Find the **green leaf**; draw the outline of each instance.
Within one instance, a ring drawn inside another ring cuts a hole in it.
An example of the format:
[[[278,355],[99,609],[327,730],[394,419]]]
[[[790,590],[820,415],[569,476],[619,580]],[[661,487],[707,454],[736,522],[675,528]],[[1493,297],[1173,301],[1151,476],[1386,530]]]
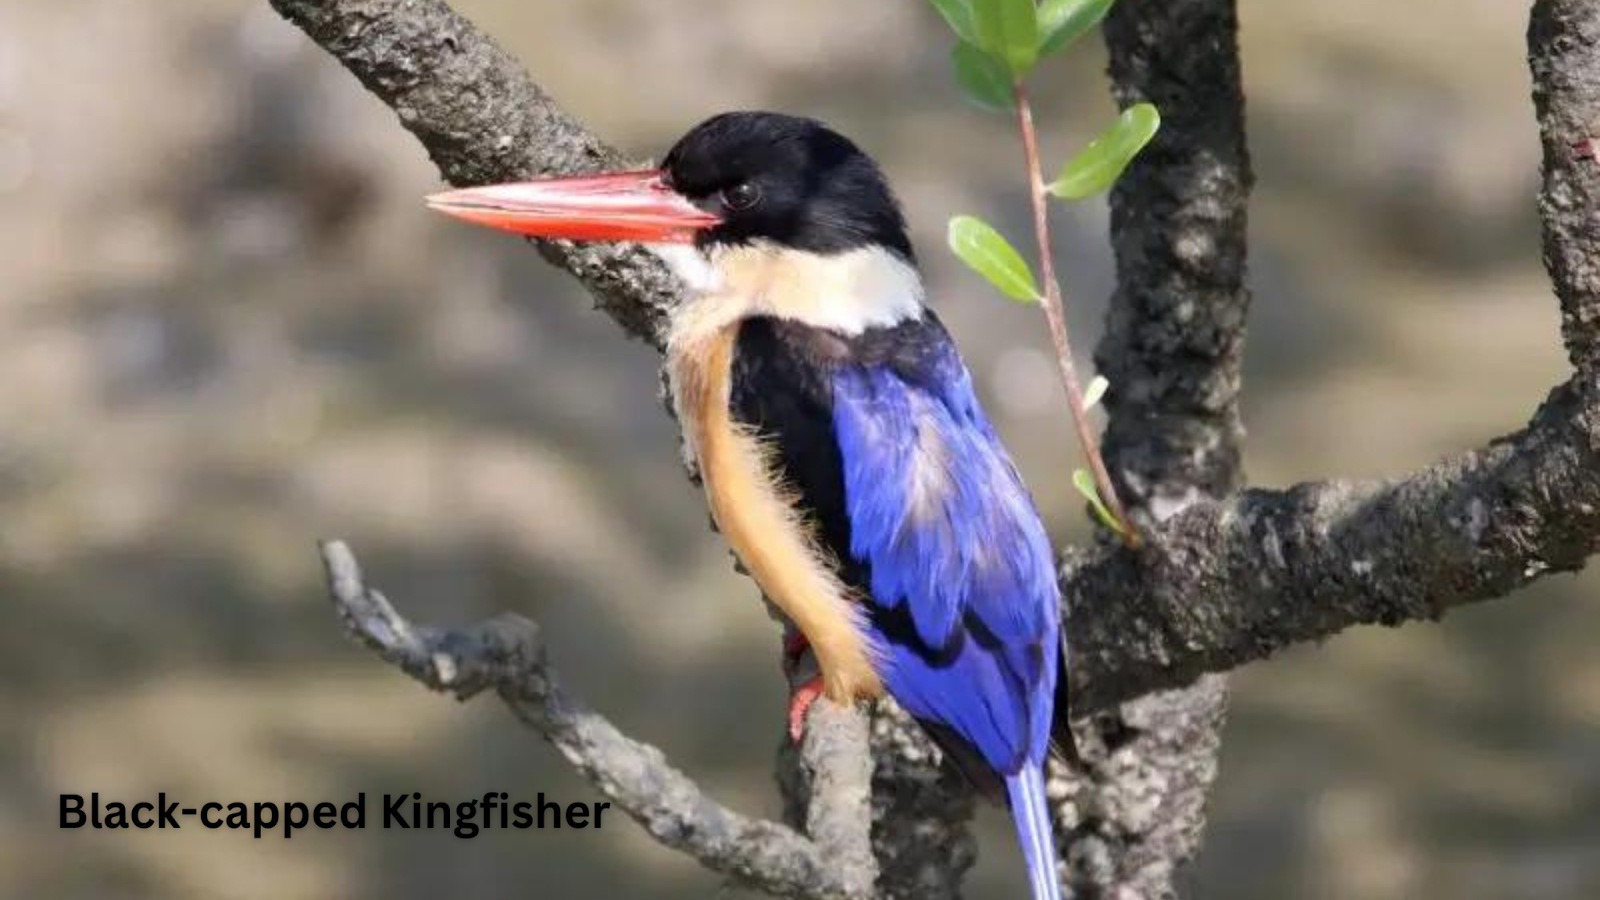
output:
[[[972,0],[971,10],[977,39],[973,43],[1006,62],[1014,77],[1021,77],[1030,69],[1037,58],[1039,43],[1038,23],[1034,0]]]
[[[1041,38],[1039,56],[1045,56],[1055,53],[1072,43],[1099,24],[1104,19],[1115,0],[1045,0],[1038,8],[1038,28]]]
[[[977,38],[971,0],[930,0],[931,5],[937,10],[960,40],[969,43],[977,43]]]
[[[951,59],[957,82],[969,98],[982,107],[993,110],[1006,111],[1014,108],[1013,86],[1009,70],[1005,64],[988,53],[966,42],[960,42],[951,51]]]
[[[1093,378],[1084,392],[1083,399],[1084,411],[1092,410],[1103,398],[1109,387],[1109,381],[1102,376],[1097,375]]]
[[[1125,537],[1127,533],[1122,523],[1114,517],[1099,496],[1093,476],[1084,468],[1074,470],[1072,477],[1073,484],[1080,494],[1087,500],[1100,523],[1115,533]]]
[[[1161,123],[1155,106],[1148,103],[1139,103],[1125,110],[1113,124],[1093,140],[1064,166],[1057,180],[1046,188],[1051,193],[1066,200],[1080,200],[1109,189],[1136,155],[1155,135]]]
[[[995,229],[976,217],[963,215],[952,218],[949,223],[948,242],[954,254],[975,271],[983,276],[1003,294],[1018,301],[1038,301],[1039,292],[1031,269],[1016,250]]]

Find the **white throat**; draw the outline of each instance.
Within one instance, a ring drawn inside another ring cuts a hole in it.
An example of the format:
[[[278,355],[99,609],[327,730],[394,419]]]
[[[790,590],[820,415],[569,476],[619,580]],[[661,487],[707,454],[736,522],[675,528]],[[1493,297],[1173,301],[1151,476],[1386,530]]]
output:
[[[704,332],[749,316],[770,315],[853,336],[870,328],[891,326],[921,314],[925,294],[917,269],[888,250],[871,246],[829,256],[761,242],[744,245],[712,248],[709,253],[687,245],[654,245],[650,247],[684,282],[691,296],[674,314],[674,331]]]

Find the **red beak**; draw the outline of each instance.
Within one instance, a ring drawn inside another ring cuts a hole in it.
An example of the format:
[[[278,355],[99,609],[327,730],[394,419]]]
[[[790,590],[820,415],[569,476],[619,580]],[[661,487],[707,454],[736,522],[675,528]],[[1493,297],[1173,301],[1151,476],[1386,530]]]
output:
[[[697,232],[721,222],[720,218],[697,207],[665,184],[661,171],[647,170],[469,188],[430,195],[426,201],[431,208],[459,219],[523,235],[562,239],[684,243],[692,241]]]

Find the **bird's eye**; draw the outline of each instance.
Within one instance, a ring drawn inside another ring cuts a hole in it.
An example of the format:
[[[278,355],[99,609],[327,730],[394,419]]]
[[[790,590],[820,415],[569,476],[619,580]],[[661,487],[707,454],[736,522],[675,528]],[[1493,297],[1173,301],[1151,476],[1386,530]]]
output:
[[[759,202],[761,195],[758,186],[752,182],[741,182],[723,190],[721,196],[723,204],[729,209],[735,211],[742,211],[750,209]]]

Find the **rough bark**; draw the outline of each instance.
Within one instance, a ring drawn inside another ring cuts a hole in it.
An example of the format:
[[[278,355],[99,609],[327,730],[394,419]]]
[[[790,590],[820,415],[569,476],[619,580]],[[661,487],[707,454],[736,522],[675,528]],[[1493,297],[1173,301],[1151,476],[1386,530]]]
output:
[[[269,0],[276,11],[302,29],[396,113],[402,125],[420,141],[446,181],[460,187],[615,168],[628,162],[619,152],[582,127],[535,83],[525,68],[442,0]],[[577,277],[592,292],[597,304],[630,334],[661,347],[666,312],[677,302],[679,285],[656,259],[633,245],[550,242],[535,242],[546,259]]]
[[[1593,141],[1600,126],[1600,73],[1595,69],[1600,46],[1600,5],[1569,0],[1540,0],[1533,5],[1529,30],[1529,60],[1534,82],[1533,96],[1539,122],[1543,151],[1543,185],[1539,204],[1544,228],[1544,259],[1562,306],[1563,334],[1571,361],[1578,370],[1591,373],[1600,367],[1600,257],[1594,251],[1600,239],[1600,221],[1594,215],[1600,195],[1594,155],[1573,152],[1580,142]]]
[[[874,759],[873,796],[873,848],[881,873],[878,886],[880,900],[959,900],[962,882],[977,857],[976,843],[969,826],[974,810],[974,797],[968,784],[951,768],[943,765],[940,755],[920,729],[907,715],[891,704],[881,704],[871,712],[871,751]]]
[[[830,861],[859,895],[872,895],[878,867],[872,849],[873,767],[867,718],[829,703],[817,703],[809,713],[807,727],[812,736],[797,746],[785,734],[780,745],[779,786],[786,802],[785,819],[817,843],[831,848],[836,857]]]
[[[1164,523],[1159,541],[1138,552],[1075,556],[1067,567],[1071,614],[1068,626],[1079,659],[1072,676],[1090,709],[1257,660],[1295,643],[1319,640],[1356,624],[1395,624],[1436,618],[1463,604],[1505,596],[1536,579],[1581,568],[1600,540],[1600,385],[1593,375],[1580,375],[1552,393],[1526,429],[1398,480],[1383,482],[1320,482],[1280,491],[1245,490],[1220,504],[1199,504]],[[1131,591],[1138,603],[1106,602]]]
[[[1120,489],[1151,519],[1159,521],[1201,499],[1215,499],[1234,489],[1241,480],[1241,427],[1238,399],[1249,292],[1245,285],[1247,199],[1252,180],[1245,137],[1236,9],[1232,0],[1126,0],[1115,5],[1104,26],[1114,95],[1120,107],[1147,100],[1162,110],[1162,129],[1111,193],[1111,227],[1118,272],[1105,335],[1094,356],[1100,372],[1108,379],[1106,453],[1113,458]]]
[[[1120,107],[1147,100],[1163,111],[1163,130],[1118,185],[1111,196],[1111,236],[1117,264],[1117,284],[1095,360],[1110,383],[1105,452],[1120,492],[1145,528],[1232,491],[1242,480],[1239,390],[1249,293],[1245,283],[1247,201],[1252,179],[1245,139],[1237,15],[1233,0],[1122,0],[1104,26],[1113,92]],[[1172,691],[1133,690],[1110,699],[1072,689],[1075,705],[1103,710],[1080,728],[1085,766],[1080,773],[1056,775],[1074,801],[1060,828],[1069,883],[1080,897],[1155,900],[1175,896],[1174,874],[1197,851],[1205,823],[1205,802],[1215,778],[1227,697],[1224,679],[1217,675]],[[1063,583],[1070,587],[1068,639],[1073,657],[1108,657],[1102,639],[1121,641],[1127,636],[1101,622],[1147,608],[1147,600],[1127,605],[1080,589],[1070,556]],[[1164,529],[1135,558],[1171,548]],[[1096,628],[1078,631],[1085,616],[1096,619]]]
[[[1455,606],[1500,597],[1549,573],[1577,570],[1600,545],[1600,164],[1572,152],[1600,119],[1600,6],[1586,0],[1537,0],[1528,43],[1544,150],[1544,254],[1563,312],[1563,337],[1577,372],[1553,391],[1523,431],[1386,483],[1323,481],[1279,491],[1235,490],[1241,479],[1237,395],[1248,294],[1244,287],[1245,203],[1250,182],[1232,0],[1123,0],[1106,24],[1112,77],[1119,100],[1150,99],[1165,111],[1164,135],[1120,183],[1112,201],[1119,284],[1099,364],[1113,382],[1106,446],[1121,486],[1147,527],[1146,546],[1068,549],[1063,570],[1076,714],[1087,714],[1088,768],[1055,781],[1068,847],[1068,877],[1087,896],[1170,897],[1172,868],[1194,850],[1225,696],[1218,673],[1357,624],[1433,619]],[[822,733],[857,748],[865,738],[872,752],[871,858],[859,852],[866,814],[860,765],[819,773],[851,753],[812,746],[784,779],[794,821],[808,833],[744,818],[713,803],[653,750],[624,736],[556,687],[531,623],[494,624],[471,634],[413,628],[335,561],[329,561],[334,597],[361,634],[384,657],[434,688],[469,693],[488,686],[659,839],[722,871],[779,896],[860,897],[876,869],[878,896],[955,897],[972,857],[970,795],[943,770],[925,740],[893,710],[824,717]],[[440,0],[270,0],[399,114],[453,185],[465,185],[616,165],[619,156],[557,107],[518,65]],[[676,286],[651,258],[634,250],[550,243],[540,252],[579,279],[626,332],[660,346],[663,315],[676,301]]]

